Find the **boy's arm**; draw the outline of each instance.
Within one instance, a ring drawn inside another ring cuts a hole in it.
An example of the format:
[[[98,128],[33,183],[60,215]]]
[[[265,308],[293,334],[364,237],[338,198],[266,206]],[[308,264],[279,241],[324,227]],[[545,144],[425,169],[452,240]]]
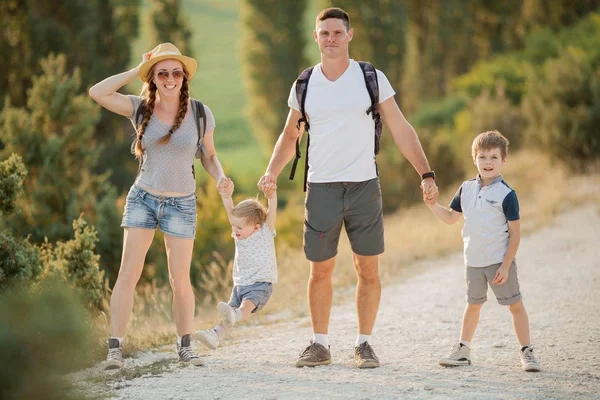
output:
[[[440,193],[436,191],[433,196],[423,193],[423,200],[428,206],[436,216],[444,222],[451,225],[457,222],[461,215],[462,211],[460,203],[460,199],[462,186],[457,192],[451,203],[451,208],[446,208],[441,205],[437,202]]]
[[[277,210],[277,195],[276,191],[272,191],[272,193],[268,198],[268,206],[267,217],[266,221],[269,228],[273,233],[275,230],[275,226]]]
[[[506,252],[502,264],[498,269],[492,283],[500,285],[506,282],[508,278],[509,271],[518,249],[520,241],[520,220],[519,205],[517,197],[514,191],[506,196],[502,203],[503,211],[507,219],[509,238]]]
[[[508,225],[509,237],[508,243],[507,250],[502,263],[500,267],[497,271],[492,283],[499,285],[504,284],[508,278],[509,270],[516,255],[520,242],[520,223],[519,219],[514,221],[508,221]]]
[[[452,209],[448,209],[439,204],[440,203],[435,202],[434,204],[427,204],[432,211],[439,219],[448,224],[451,225],[457,222],[460,217],[462,213],[456,211]]]

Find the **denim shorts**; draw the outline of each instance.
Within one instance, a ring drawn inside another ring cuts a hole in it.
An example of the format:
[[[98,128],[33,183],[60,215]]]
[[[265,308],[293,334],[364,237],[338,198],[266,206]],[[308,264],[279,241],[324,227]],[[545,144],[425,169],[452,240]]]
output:
[[[195,193],[180,197],[167,197],[154,195],[134,185],[133,185],[128,192],[121,226],[125,228],[136,228],[155,229],[158,227],[166,234],[174,237],[186,239],[194,239],[196,231],[196,197]]]
[[[234,286],[232,290],[231,297],[228,304],[234,308],[239,308],[244,300],[250,300],[256,307],[251,311],[254,313],[263,308],[271,297],[272,293],[272,283],[268,282],[258,282],[245,286]]]

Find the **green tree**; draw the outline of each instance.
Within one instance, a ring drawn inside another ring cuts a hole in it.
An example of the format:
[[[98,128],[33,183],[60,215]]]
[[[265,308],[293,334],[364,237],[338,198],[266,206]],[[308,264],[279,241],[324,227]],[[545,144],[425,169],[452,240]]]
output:
[[[591,62],[588,56],[582,49],[569,48],[561,52],[560,58],[548,60],[545,64],[541,74],[532,73],[527,82],[528,88],[527,95],[523,102],[523,110],[528,122],[527,136],[531,138],[529,144],[541,147],[555,157],[575,168],[583,169],[589,162],[600,159],[600,136],[597,129],[600,124],[600,66]]]
[[[243,0],[242,5],[242,16],[244,28],[242,43],[244,81],[250,98],[247,114],[255,136],[270,151],[280,133],[288,111],[287,102],[291,85],[307,63],[303,53],[305,42],[305,37],[302,31],[302,15],[306,7],[306,0],[287,2],[275,0]]]
[[[166,42],[170,42],[177,46],[183,54],[193,57],[191,45],[192,32],[187,22],[181,12],[181,0],[152,0],[152,8],[149,16],[153,28],[151,32],[152,46]]]
[[[8,220],[0,221],[0,226],[9,229],[18,237],[30,236],[33,242],[40,243],[47,237],[50,241],[65,240],[72,236],[72,221],[78,219],[82,212],[91,223],[103,218],[113,221],[118,213],[115,203],[112,207],[105,207],[103,216],[97,213],[98,204],[112,190],[105,174],[94,173],[100,149],[94,140],[94,124],[98,119],[98,108],[87,95],[81,93],[80,75],[77,69],[71,75],[67,73],[65,56],[51,56],[41,62],[43,74],[33,79],[33,85],[28,94],[27,107],[13,107],[9,102],[0,114],[0,140],[4,145],[4,149],[0,150],[0,158],[4,158],[13,153],[19,154],[23,159],[29,173],[23,185],[25,193],[14,202],[18,212]],[[117,259],[120,248],[105,249],[112,253],[112,258]]]

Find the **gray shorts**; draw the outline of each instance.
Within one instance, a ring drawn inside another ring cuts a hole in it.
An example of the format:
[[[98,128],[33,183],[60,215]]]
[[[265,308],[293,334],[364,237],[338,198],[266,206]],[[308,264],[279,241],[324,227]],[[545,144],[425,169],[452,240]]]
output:
[[[230,299],[228,303],[232,308],[239,308],[244,300],[250,300],[256,307],[251,311],[254,313],[263,308],[271,297],[272,293],[272,283],[268,282],[258,282],[253,284],[245,286],[235,286],[233,287]]]
[[[495,264],[485,267],[466,267],[465,274],[467,289],[467,293],[466,297],[469,304],[482,304],[487,301],[488,282],[495,295],[499,304],[504,305],[511,305],[516,303],[522,298],[517,275],[517,266],[514,260],[510,267],[507,281],[501,285],[492,284],[496,272],[502,263]]]
[[[384,235],[381,190],[378,178],[367,181],[356,182],[308,183],[305,204],[304,239],[304,249],[307,259],[314,262],[325,261],[337,255],[339,239],[343,223],[354,254],[366,256],[378,255],[384,252]]]

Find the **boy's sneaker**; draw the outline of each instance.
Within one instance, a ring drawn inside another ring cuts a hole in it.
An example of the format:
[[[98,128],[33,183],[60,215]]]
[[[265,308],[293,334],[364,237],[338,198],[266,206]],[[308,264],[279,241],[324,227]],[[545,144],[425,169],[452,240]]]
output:
[[[296,367],[305,367],[303,366],[312,367],[322,365],[327,365],[332,363],[330,349],[326,348],[322,345],[318,343],[311,341],[311,344],[305,349],[301,352],[299,357],[295,363]]]
[[[354,348],[355,352],[354,357],[356,367],[361,368],[374,368],[379,367],[379,359],[375,354],[372,348],[368,342],[364,342]]]
[[[454,346],[450,354],[446,357],[439,360],[439,365],[447,367],[454,366],[471,365],[470,348],[460,343],[454,344]]]
[[[108,353],[107,358],[104,364],[104,369],[107,370],[119,369],[123,367],[123,362],[122,347],[118,339],[110,338],[108,341]]]
[[[179,357],[179,361],[188,363],[195,366],[200,366],[204,365],[203,360],[192,350],[191,343],[191,335],[187,334],[182,337],[181,345],[177,345],[177,350]]]
[[[541,369],[535,356],[533,351],[533,347],[528,346],[520,352],[520,357],[521,361],[522,369],[527,372],[537,372],[541,370]]]
[[[217,309],[221,317],[226,328],[231,329],[235,325],[236,319],[236,315],[235,311],[229,304],[222,302],[217,304]]]
[[[206,346],[210,349],[215,350],[218,348],[220,342],[219,337],[215,329],[208,329],[206,330],[199,330],[195,332],[195,337]]]

